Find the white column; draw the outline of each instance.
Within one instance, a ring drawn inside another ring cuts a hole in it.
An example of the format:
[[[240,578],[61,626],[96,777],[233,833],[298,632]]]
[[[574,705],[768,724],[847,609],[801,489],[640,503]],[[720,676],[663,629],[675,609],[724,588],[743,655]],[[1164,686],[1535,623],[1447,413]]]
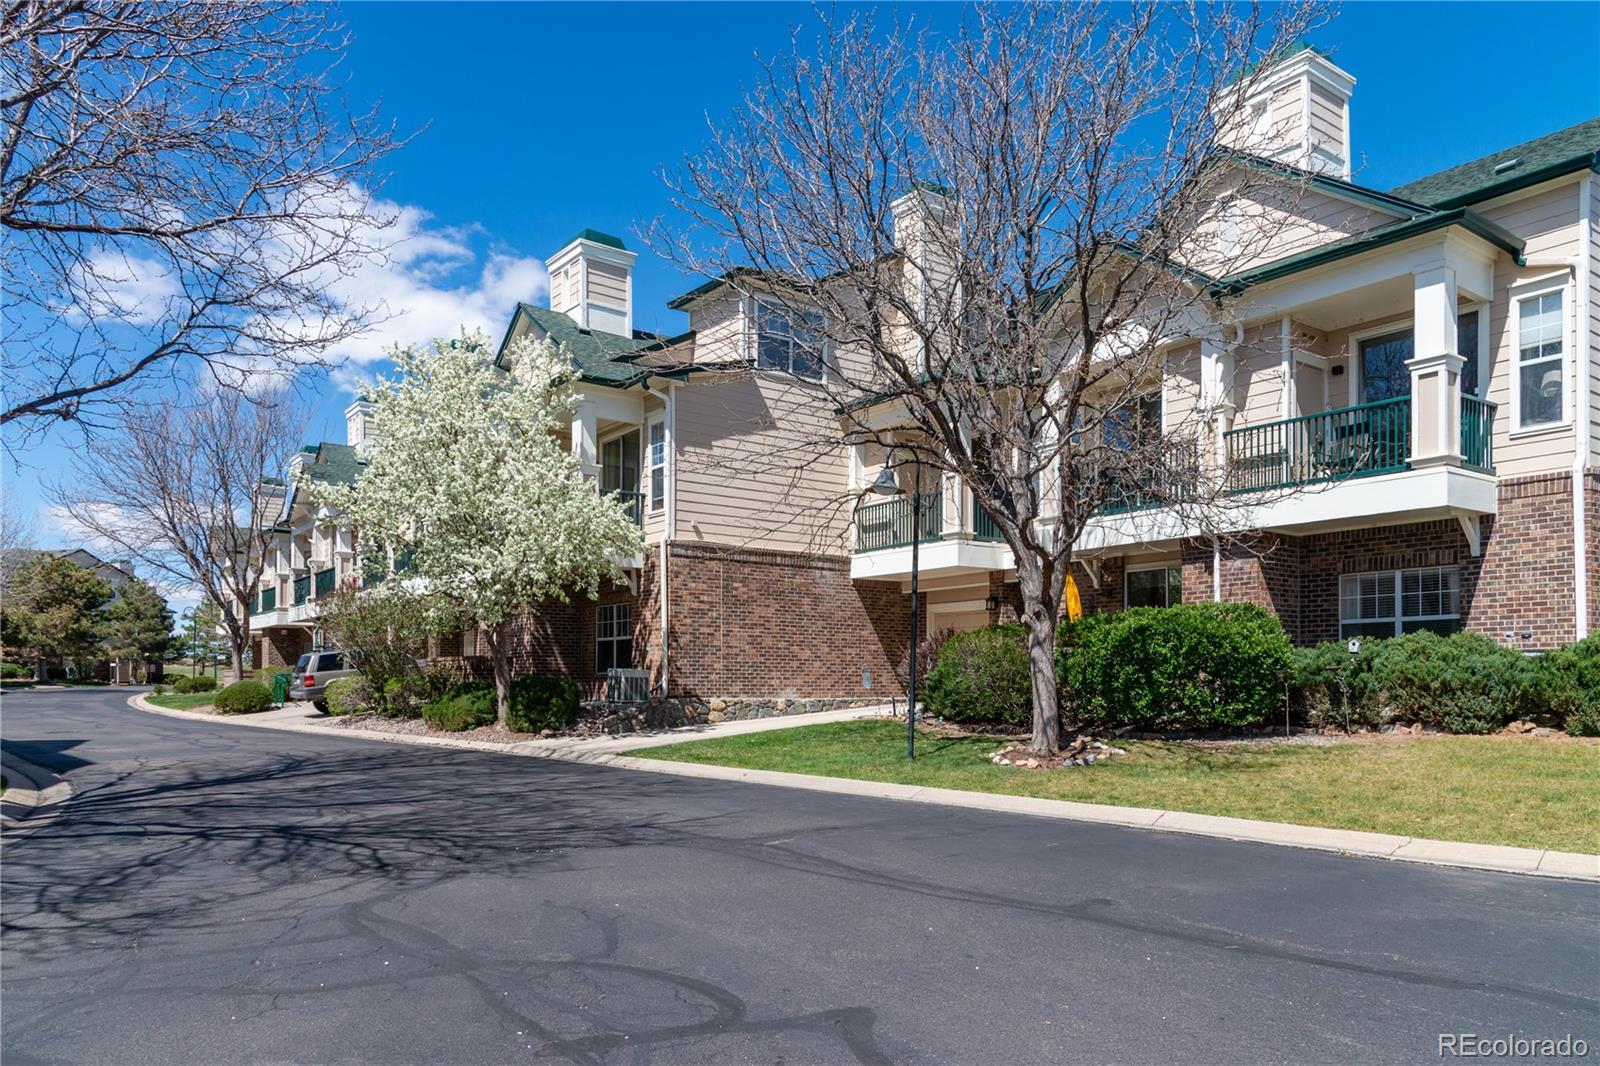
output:
[[[597,453],[597,409],[594,401],[582,400],[577,405],[571,421],[571,450],[580,460],[584,476],[591,479],[598,478],[599,472]]]
[[[1234,358],[1231,346],[1226,345],[1219,337],[1204,337],[1201,342],[1202,376],[1201,385],[1203,406],[1215,428],[1215,437],[1209,456],[1210,464],[1220,478],[1226,476],[1226,448],[1223,434],[1231,428],[1236,411],[1232,393]]]
[[[1414,466],[1439,465],[1460,465],[1460,374],[1465,361],[1457,352],[1457,302],[1455,269],[1444,263],[1414,274],[1414,355],[1407,365],[1411,373],[1411,447],[1409,461]]]

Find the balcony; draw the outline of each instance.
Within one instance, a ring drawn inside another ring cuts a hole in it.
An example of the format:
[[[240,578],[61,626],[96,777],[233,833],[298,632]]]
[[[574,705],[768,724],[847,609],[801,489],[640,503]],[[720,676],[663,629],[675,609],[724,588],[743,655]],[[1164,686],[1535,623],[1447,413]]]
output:
[[[333,592],[336,587],[336,571],[332,567],[318,571],[314,576],[314,596],[319,599]]]
[[[294,606],[304,605],[310,597],[311,587],[311,579],[309,575],[302,575],[294,578],[292,589],[292,602]]]
[[[897,497],[883,501],[859,505],[855,512],[855,549],[857,553],[907,547],[913,542],[912,504],[908,497]],[[943,539],[943,516],[942,493],[938,490],[921,493],[920,540],[925,543]]]
[[[642,526],[644,511],[644,496],[642,492],[617,489],[605,491],[605,496],[614,500],[620,504],[636,526]]]
[[[1411,398],[1407,396],[1231,430],[1225,433],[1227,488],[1232,492],[1279,490],[1401,472],[1411,468],[1413,416]],[[1459,445],[1463,468],[1492,474],[1492,436],[1496,405],[1471,396],[1461,396]]]

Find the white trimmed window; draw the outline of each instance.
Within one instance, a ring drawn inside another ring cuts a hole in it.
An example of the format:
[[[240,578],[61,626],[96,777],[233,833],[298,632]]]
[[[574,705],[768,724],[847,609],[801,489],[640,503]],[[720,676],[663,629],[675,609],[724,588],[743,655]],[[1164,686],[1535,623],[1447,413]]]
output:
[[[1562,289],[1520,296],[1515,300],[1517,350],[1513,386],[1517,394],[1516,415],[1518,428],[1530,428],[1558,424],[1564,420],[1565,338]]]
[[[1176,565],[1155,567],[1144,567],[1127,570],[1125,577],[1125,607],[1166,607],[1181,603],[1181,568]]]
[[[647,442],[646,465],[648,480],[649,508],[652,513],[663,509],[666,496],[667,458],[667,445],[665,423],[658,418],[650,422],[647,428]]]
[[[1460,575],[1457,567],[1430,567],[1343,575],[1340,580],[1340,639],[1358,636],[1389,637],[1425,629],[1445,635],[1460,629]]]
[[[823,324],[820,312],[783,307],[760,300],[754,300],[756,364],[759,369],[783,372],[805,380],[822,381],[824,374],[823,348],[824,344]]]
[[[599,604],[596,609],[597,673],[602,674],[614,667],[626,669],[632,667],[633,635],[631,615],[631,603]]]

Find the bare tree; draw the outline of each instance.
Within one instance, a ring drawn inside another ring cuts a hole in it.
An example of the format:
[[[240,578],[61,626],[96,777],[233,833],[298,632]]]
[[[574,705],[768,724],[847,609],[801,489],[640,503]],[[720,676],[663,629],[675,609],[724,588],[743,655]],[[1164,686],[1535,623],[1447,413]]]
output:
[[[373,112],[352,114],[341,105],[333,75],[347,37],[327,6],[288,0],[191,3],[138,0],[19,0],[0,11],[0,113],[0,218],[6,311],[0,424],[33,433],[65,419],[95,425],[98,410],[137,394],[139,386],[207,370],[217,383],[238,387],[246,372],[319,363],[372,322],[380,308],[341,301],[337,282],[383,249],[388,220],[373,203],[374,164],[397,144]]]
[[[229,389],[178,400],[167,400],[128,413],[112,435],[97,436],[75,454],[68,474],[48,487],[48,495],[71,521],[175,587],[196,587],[206,600],[218,606],[229,643],[235,676],[241,677],[250,635],[247,604],[259,586],[276,524],[283,515],[285,487],[274,475],[283,459],[298,446],[301,428],[282,392],[250,398]]]
[[[0,600],[2,600],[19,566],[32,552],[36,543],[36,529],[33,516],[24,514],[17,506],[14,496],[8,496],[0,507]]]
[[[760,82],[700,151],[666,176],[686,225],[653,224],[646,235],[658,253],[774,308],[814,343],[803,376],[822,379],[808,388],[839,409],[839,431],[815,442],[819,448],[859,447],[900,467],[960,477],[1012,551],[1027,630],[1034,708],[1033,749],[1052,753],[1059,745],[1054,643],[1074,547],[1097,511],[1162,504],[1209,525],[1232,500],[1215,476],[1216,414],[1198,381],[1192,409],[1160,419],[1143,401],[1160,385],[1175,339],[1208,337],[1227,327],[1227,295],[1213,283],[1270,248],[1306,176],[1293,168],[1240,157],[1223,146],[1246,144],[1255,116],[1245,113],[1259,76],[1324,16],[1313,0],[1273,6],[1079,3],[973,7],[957,34],[939,37],[874,25],[870,16],[824,17],[814,48],[797,32],[791,53],[763,63]],[[785,372],[757,352],[758,369]],[[774,461],[800,463],[799,448]]]

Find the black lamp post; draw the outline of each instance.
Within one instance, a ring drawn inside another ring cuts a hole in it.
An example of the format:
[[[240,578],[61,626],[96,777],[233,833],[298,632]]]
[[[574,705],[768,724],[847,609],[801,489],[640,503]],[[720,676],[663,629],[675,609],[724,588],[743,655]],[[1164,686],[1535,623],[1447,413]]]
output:
[[[917,689],[918,629],[918,576],[921,499],[920,489],[921,469],[920,455],[912,448],[914,471],[914,487],[911,495],[912,527],[910,646],[908,668],[907,754],[909,759],[915,759],[915,728]],[[902,494],[892,466],[893,448],[886,458],[885,466],[869,490],[874,494],[893,497]]]

